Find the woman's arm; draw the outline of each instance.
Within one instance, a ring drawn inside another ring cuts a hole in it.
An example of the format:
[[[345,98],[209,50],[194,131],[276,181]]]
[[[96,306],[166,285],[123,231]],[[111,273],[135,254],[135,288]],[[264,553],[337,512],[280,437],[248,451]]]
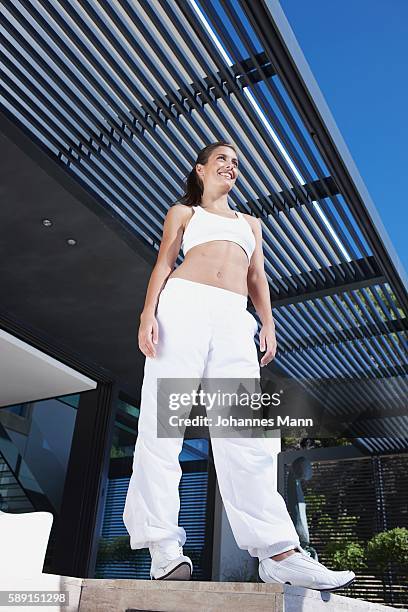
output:
[[[267,365],[274,357],[276,353],[276,345],[275,326],[272,314],[272,310],[269,285],[265,272],[264,265],[264,258],[262,246],[262,231],[261,220],[249,217],[256,241],[255,251],[252,255],[248,270],[247,283],[249,296],[261,320],[262,324],[260,335],[260,351],[267,351],[259,363],[263,366]]]
[[[155,316],[159,296],[168,277],[174,269],[175,262],[179,254],[186,218],[188,211],[186,207],[177,203],[169,209],[164,220],[162,238],[156,262],[151,274],[147,288],[144,306],[140,317],[139,338],[139,348],[146,356],[154,357],[156,353],[154,346],[158,341],[158,326]]]

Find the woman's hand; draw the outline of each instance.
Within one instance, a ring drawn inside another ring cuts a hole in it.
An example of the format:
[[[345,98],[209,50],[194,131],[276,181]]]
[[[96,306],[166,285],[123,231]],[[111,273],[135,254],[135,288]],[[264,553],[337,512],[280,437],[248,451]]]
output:
[[[275,356],[277,348],[277,344],[275,332],[275,327],[273,323],[262,325],[262,327],[259,335],[260,341],[260,349],[263,353],[267,348],[267,351],[261,359],[260,363],[261,367],[267,365]]]
[[[156,356],[156,352],[154,344],[158,344],[158,323],[154,314],[141,312],[138,338],[139,348],[145,356],[153,358]]]

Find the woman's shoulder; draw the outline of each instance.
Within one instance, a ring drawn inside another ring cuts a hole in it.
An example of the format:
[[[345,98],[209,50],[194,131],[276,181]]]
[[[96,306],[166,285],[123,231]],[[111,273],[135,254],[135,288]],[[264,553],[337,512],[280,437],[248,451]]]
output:
[[[188,206],[183,204],[176,203],[178,204],[173,204],[169,209],[167,213],[167,215],[169,215],[173,217],[177,217],[183,219],[188,218],[192,213],[192,206]]]
[[[173,204],[169,209],[169,212],[174,211],[173,215],[174,214],[183,215],[187,215],[192,212],[192,206],[176,203],[177,204]]]
[[[192,207],[184,204],[177,203],[172,205],[168,210],[166,217],[167,220],[168,218],[171,222],[183,227],[184,228],[186,227],[186,223],[189,221],[192,216],[193,212]]]
[[[261,222],[260,218],[246,213],[241,213],[242,215],[248,222],[251,226],[253,228],[259,227],[259,226]]]

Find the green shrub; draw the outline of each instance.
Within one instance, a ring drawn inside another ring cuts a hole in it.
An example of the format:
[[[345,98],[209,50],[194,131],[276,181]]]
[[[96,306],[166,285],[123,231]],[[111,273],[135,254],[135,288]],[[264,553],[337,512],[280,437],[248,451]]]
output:
[[[325,546],[325,553],[330,562],[330,569],[339,570],[353,569],[353,571],[367,567],[366,558],[366,553],[364,547],[359,542],[336,541],[332,540]]]
[[[404,568],[408,569],[408,529],[398,527],[380,533],[371,538],[367,544],[367,558],[379,569],[384,570],[388,563],[392,562]]]

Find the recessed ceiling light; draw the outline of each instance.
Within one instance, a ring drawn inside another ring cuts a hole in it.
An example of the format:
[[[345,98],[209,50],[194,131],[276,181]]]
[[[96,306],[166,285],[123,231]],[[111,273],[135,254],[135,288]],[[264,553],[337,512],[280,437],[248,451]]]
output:
[[[52,221],[49,219],[44,219],[43,218],[42,223],[44,226],[49,227],[53,225]]]
[[[73,246],[77,244],[77,241],[74,239],[71,238],[67,239],[67,244],[71,246]]]

